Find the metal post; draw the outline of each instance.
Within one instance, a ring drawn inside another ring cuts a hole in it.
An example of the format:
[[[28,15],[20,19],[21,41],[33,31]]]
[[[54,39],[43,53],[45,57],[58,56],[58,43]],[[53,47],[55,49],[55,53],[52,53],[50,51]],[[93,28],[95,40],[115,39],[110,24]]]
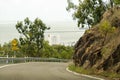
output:
[[[7,52],[7,54],[6,58],[7,56],[6,60],[6,64],[10,63],[8,61],[8,57],[9,57]]]

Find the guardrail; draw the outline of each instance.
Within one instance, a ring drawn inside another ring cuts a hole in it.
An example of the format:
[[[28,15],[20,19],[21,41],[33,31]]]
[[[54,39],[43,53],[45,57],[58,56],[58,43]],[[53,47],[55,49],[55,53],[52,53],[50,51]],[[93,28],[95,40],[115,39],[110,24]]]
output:
[[[15,63],[19,63],[32,62],[69,62],[71,60],[67,59],[63,59],[51,58],[46,58],[32,57],[26,57],[22,58],[24,57],[20,58],[16,58],[10,57],[8,58],[4,57],[0,57],[0,64],[4,64]]]

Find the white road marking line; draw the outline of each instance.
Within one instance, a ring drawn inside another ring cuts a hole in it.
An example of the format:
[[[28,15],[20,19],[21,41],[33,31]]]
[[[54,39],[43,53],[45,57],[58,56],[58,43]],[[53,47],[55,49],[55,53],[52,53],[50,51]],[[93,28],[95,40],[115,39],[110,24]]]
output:
[[[69,70],[68,67],[66,69],[67,71],[76,75],[79,75],[85,77],[96,79],[101,80],[106,80],[101,78],[91,76],[89,75],[82,74],[75,72]]]
[[[3,68],[10,66],[19,65],[17,64],[10,64],[6,65],[0,66],[0,69]]]

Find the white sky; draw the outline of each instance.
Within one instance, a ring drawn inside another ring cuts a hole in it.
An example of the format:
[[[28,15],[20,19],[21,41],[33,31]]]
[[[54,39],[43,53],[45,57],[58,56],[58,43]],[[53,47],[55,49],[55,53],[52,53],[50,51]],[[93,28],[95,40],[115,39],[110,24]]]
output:
[[[60,28],[62,25],[63,29],[66,27],[66,29],[73,29],[69,26],[73,26],[77,29],[74,30],[78,30],[77,26],[74,25],[77,25],[75,21],[72,20],[72,16],[71,16],[72,14],[66,11],[66,8],[68,4],[67,5],[67,0],[0,0],[0,24],[5,23],[5,24],[9,23],[13,22],[12,23],[16,24],[17,21],[22,21],[27,17],[28,17],[33,20],[34,19],[38,17],[39,18],[46,24],[47,23],[49,23],[55,27],[56,27],[56,22],[60,24]],[[16,37],[19,37],[16,30],[14,26],[10,25],[7,28],[2,25],[0,25],[0,44],[4,42],[7,42]],[[74,1],[76,4],[78,0],[71,0]],[[13,29],[9,27],[13,27],[15,29]],[[64,23],[66,22],[67,24]]]
[[[4,22],[9,21],[9,22],[14,21],[14,22],[16,21],[26,19],[24,18],[28,17],[33,20],[34,19],[37,17],[41,19],[46,22],[50,22],[53,21],[51,22],[58,21],[56,22],[61,21],[72,21],[72,19],[71,14],[66,11],[67,4],[67,0],[0,0],[0,23],[6,21]],[[71,0],[74,1],[75,3],[79,0]],[[108,0],[103,0],[106,1]]]
[[[3,21],[3,22],[6,21],[16,21],[20,20],[20,21],[26,18],[27,17],[28,17],[33,20],[34,19],[37,17],[41,19],[46,22],[47,20],[47,22],[54,21],[72,21],[72,19],[71,14],[66,11],[67,4],[67,0],[0,0],[0,22]],[[74,0],[76,1],[78,0]]]
[[[74,25],[77,25],[75,21],[73,21],[72,14],[66,11],[66,8],[68,4],[67,5],[67,0],[0,0],[0,44],[4,44],[2,43],[7,42],[11,40],[16,37],[17,38],[20,36],[18,35],[17,30],[16,30],[14,25],[10,25],[12,23],[16,24],[18,20],[19,21],[23,21],[26,17],[28,17],[33,20],[38,17],[39,18],[46,24],[48,23],[48,25],[50,24],[51,26],[49,27],[53,26],[56,27],[60,27],[62,26],[64,31],[64,27],[66,29],[74,30],[73,29],[74,26],[76,31],[77,30],[79,29]],[[1,24],[8,24],[8,25],[9,26],[3,25]],[[79,0],[73,0],[73,1],[77,2]],[[51,28],[52,30],[54,29],[52,28]],[[11,23],[9,24],[7,23]],[[59,26],[56,26],[57,25]]]

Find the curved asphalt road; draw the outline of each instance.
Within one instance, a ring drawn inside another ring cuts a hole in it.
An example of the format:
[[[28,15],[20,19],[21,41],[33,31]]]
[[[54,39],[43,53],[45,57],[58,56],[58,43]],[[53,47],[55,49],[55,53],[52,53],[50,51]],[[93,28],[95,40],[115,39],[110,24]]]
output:
[[[51,62],[32,62],[30,63],[23,63],[16,65],[9,66],[2,68],[0,68],[0,80],[95,80],[93,79],[87,78],[75,75],[74,74],[67,71],[66,72],[66,68],[68,65],[67,63],[63,63]]]

